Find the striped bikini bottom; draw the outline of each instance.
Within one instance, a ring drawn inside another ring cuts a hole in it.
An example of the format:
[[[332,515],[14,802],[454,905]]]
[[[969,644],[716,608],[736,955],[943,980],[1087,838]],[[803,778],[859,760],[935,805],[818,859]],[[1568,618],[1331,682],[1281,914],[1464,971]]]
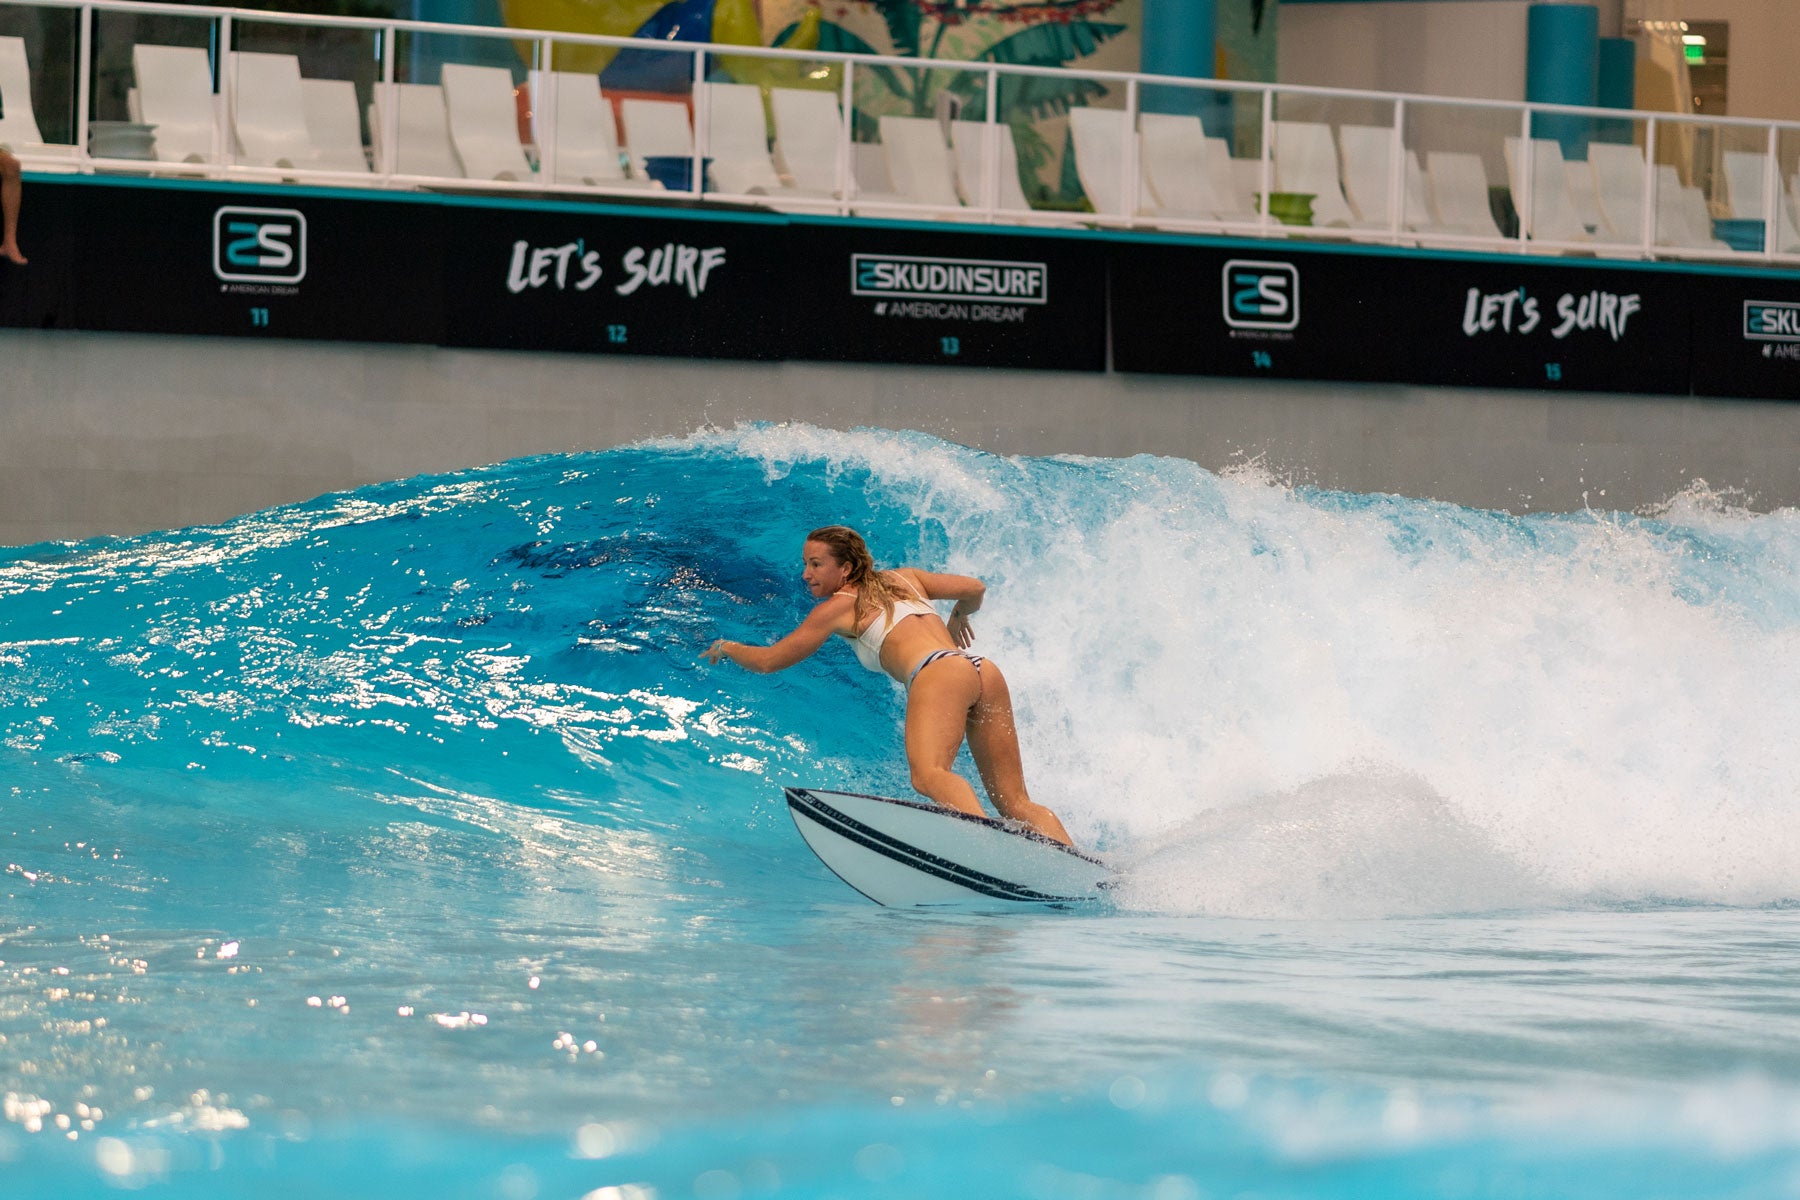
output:
[[[927,654],[917,663],[908,676],[908,688],[924,668],[945,657],[961,657],[972,663],[979,672],[984,660],[982,656],[969,651],[958,649],[938,649]]]

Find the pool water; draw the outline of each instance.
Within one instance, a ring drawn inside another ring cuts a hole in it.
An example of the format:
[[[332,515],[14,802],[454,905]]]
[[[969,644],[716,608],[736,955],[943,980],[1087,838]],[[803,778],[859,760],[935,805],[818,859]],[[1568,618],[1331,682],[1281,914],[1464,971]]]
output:
[[[1800,1179],[1800,514],[1747,514],[1697,486],[1654,513],[1516,517],[1421,501],[1291,487],[1251,468],[1219,476],[1177,459],[996,458],[917,434],[748,425],[596,454],[550,457],[360,489],[198,530],[0,550],[0,1187],[4,1195],[365,1196],[730,1200],[765,1196],[1115,1198],[1797,1195]],[[834,520],[862,528],[880,560],[979,574],[991,588],[974,630],[1011,679],[1033,794],[1126,875],[1106,909],[988,916],[882,910],[848,890],[804,848],[780,800],[783,783],[907,795],[899,693],[838,646],[773,677],[699,660],[713,637],[771,642],[804,616],[800,538]]]

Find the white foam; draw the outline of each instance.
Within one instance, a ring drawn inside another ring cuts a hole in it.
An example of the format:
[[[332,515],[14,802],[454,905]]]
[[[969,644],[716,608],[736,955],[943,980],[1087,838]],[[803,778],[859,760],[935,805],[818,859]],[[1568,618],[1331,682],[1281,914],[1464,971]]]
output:
[[[885,500],[916,498],[918,521],[940,529],[949,568],[984,576],[991,589],[976,632],[1012,680],[1034,796],[1058,809],[1080,838],[1118,849],[1157,848],[1140,897],[1175,911],[1250,911],[1296,915],[1463,910],[1550,895],[1580,901],[1675,900],[1755,904],[1800,898],[1800,540],[1796,514],[1752,515],[1694,493],[1675,498],[1655,522],[1600,514],[1526,520],[1392,497],[1347,497],[1292,490],[1251,469],[1220,478],[1182,460],[1005,460],[909,435],[762,427],[717,436],[717,444],[773,462],[865,467]],[[1401,884],[1435,852],[1460,865]],[[1283,840],[1279,814],[1311,813]]]

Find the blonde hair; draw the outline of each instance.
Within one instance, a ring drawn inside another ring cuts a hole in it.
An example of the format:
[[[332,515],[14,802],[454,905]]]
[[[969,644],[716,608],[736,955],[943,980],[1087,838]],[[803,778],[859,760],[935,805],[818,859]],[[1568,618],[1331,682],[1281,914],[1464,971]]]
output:
[[[895,604],[902,599],[919,599],[918,593],[893,572],[877,570],[865,540],[855,530],[843,525],[829,525],[815,529],[807,535],[806,541],[823,544],[836,560],[848,569],[847,584],[857,590],[852,619],[860,627],[865,615],[879,606],[886,620],[891,621]]]

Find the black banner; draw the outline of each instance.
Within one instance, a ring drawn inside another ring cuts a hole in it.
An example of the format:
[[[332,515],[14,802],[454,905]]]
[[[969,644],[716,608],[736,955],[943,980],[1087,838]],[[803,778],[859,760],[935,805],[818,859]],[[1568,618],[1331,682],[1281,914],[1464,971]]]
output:
[[[1260,241],[937,227],[505,197],[402,195],[194,181],[30,176],[20,234],[30,265],[0,264],[0,326],[409,343],[527,350],[1105,371],[1137,372],[1800,400],[1800,274],[1694,265],[1677,267]]]
[[[307,188],[224,188],[164,182],[136,186],[31,182],[32,201],[64,206],[75,229],[75,325],[91,330],[413,343],[438,341],[442,323],[442,260],[441,207],[430,201],[321,196]]]
[[[1689,302],[1679,279],[1650,271],[1466,257],[1436,258],[1359,250],[1292,250],[1277,242],[1223,247],[1139,242],[1114,248],[1112,298],[1114,366],[1123,371],[1498,387],[1684,394],[1688,391]]]
[[[1483,259],[1427,259],[1400,256],[1386,262],[1387,292],[1397,320],[1405,313],[1407,354],[1396,377],[1401,383],[1686,395],[1690,387],[1690,300],[1682,278],[1670,273],[1632,268]]]
[[[1701,396],[1800,400],[1800,277],[1740,275],[1695,281],[1692,380],[1694,393]]]
[[[78,246],[68,210],[57,201],[56,192],[32,184],[25,191],[19,236],[20,251],[30,260],[23,266],[0,257],[0,328],[71,328],[75,326],[75,280],[72,266]]]
[[[785,356],[782,338],[784,221],[776,216],[718,220],[610,213],[576,205],[542,205],[529,208],[468,204],[444,208],[446,234],[455,250],[446,258],[446,346],[665,355],[705,358],[776,359]]]
[[[1395,312],[1381,293],[1384,262],[1359,256],[1289,251],[1284,243],[1226,246],[1150,241],[1114,245],[1111,287],[1114,367],[1119,371],[1358,381],[1393,380],[1406,353],[1403,330],[1395,327]]]
[[[791,251],[785,273],[791,356],[822,361],[930,364],[1103,371],[1106,359],[1106,271],[1103,245],[1084,238],[1006,234],[955,228],[922,230],[869,224],[796,220],[789,228]]]

